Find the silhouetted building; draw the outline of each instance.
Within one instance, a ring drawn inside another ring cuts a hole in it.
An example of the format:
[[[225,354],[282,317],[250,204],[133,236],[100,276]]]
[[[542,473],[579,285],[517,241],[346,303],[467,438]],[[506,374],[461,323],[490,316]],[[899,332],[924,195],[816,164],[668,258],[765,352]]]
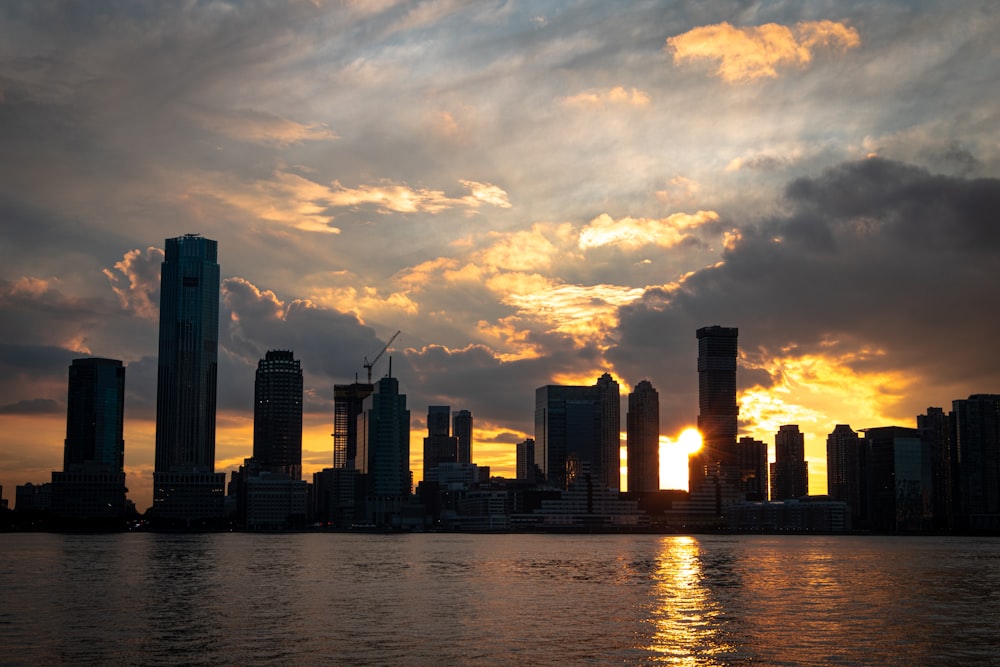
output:
[[[315,504],[313,509],[315,520],[323,524],[339,528],[348,528],[354,524],[363,522],[363,518],[358,513],[364,504],[364,485],[359,471],[352,468],[327,468],[313,475],[313,492]]]
[[[768,499],[768,448],[766,443],[749,437],[741,437],[738,443],[739,462],[741,477],[741,490],[747,501],[763,501]]]
[[[259,361],[255,379],[253,458],[263,471],[280,474],[291,480],[301,480],[303,393],[303,377],[300,363],[291,351],[271,350]]]
[[[391,377],[384,377],[375,384],[375,392],[365,400],[364,408],[359,418],[358,437],[364,448],[365,473],[368,477],[368,496],[387,498],[408,496],[411,492],[412,482],[409,466],[409,435],[410,413],[406,406],[406,395],[399,393],[398,379]],[[394,504],[383,501],[375,504],[386,511],[390,511]]]
[[[457,441],[457,461],[460,463],[473,463],[473,453],[472,449],[473,439],[473,417],[471,411],[462,409],[454,413],[453,418],[453,429],[452,433]]]
[[[771,466],[771,500],[776,501],[799,498],[808,495],[808,465],[804,455],[804,434],[800,432],[797,425],[783,425],[775,435],[775,461]]]
[[[738,329],[733,327],[710,326],[697,329],[698,348],[699,404],[698,428],[702,436],[703,447],[689,458],[689,484],[690,494],[688,503],[689,519],[708,525],[719,523],[727,506],[745,499],[742,487],[739,455],[737,451],[738,413],[736,382],[738,347]],[[707,516],[696,517],[699,512]]]
[[[226,475],[215,473],[215,436],[219,309],[219,265],[217,261],[217,242],[192,234],[166,240],[164,260],[161,266],[157,406],[153,510],[156,517],[184,522],[222,517]]]
[[[119,360],[96,358],[75,359],[69,368],[66,433],[63,472],[52,472],[51,501],[52,515],[58,519],[89,520],[107,520],[124,517],[126,504],[123,427],[124,421],[124,391],[125,369]]]
[[[617,384],[606,372],[595,386],[577,386],[547,385],[536,389],[535,429],[536,459],[548,482],[559,488],[564,488],[573,481],[584,463],[588,464],[595,481],[615,489],[619,488],[620,466],[620,403]],[[605,469],[612,466],[614,471]]]
[[[845,502],[851,515],[852,525],[862,525],[862,517],[867,515],[865,484],[865,479],[862,475],[862,464],[866,459],[863,440],[859,436],[849,425],[839,423],[827,437],[827,474],[828,494],[832,499]]]
[[[516,479],[533,482],[537,482],[541,480],[543,476],[539,467],[536,463],[535,440],[532,438],[528,438],[516,444]]]
[[[864,429],[867,452],[867,471],[868,505],[867,527],[886,532],[926,530],[931,528],[931,470],[930,457],[917,429],[894,426]]]
[[[952,437],[953,425],[951,415],[941,408],[929,407],[926,414],[917,416],[917,429],[931,460],[931,478],[933,525],[936,530],[947,530],[957,526],[956,508],[960,505],[955,496],[958,486],[954,480],[954,473],[958,469],[957,450],[954,446]]]
[[[423,480],[430,481],[436,481],[438,465],[442,463],[453,463],[458,461],[458,445],[457,440],[450,432],[450,423],[451,419],[450,406],[429,406],[427,419],[428,435],[424,438],[423,459]]]
[[[656,492],[660,489],[659,470],[659,407],[658,394],[649,381],[642,379],[628,396],[627,429],[627,488],[629,492]]]
[[[978,529],[1000,530],[1000,394],[975,394],[966,399],[953,401],[953,412],[960,492],[961,512],[967,528]]]
[[[334,445],[333,468],[343,468],[360,469],[364,467],[363,462],[357,461],[358,445],[358,418],[362,412],[365,399],[374,392],[374,384],[356,382],[351,384],[334,384],[335,401],[334,406]]]

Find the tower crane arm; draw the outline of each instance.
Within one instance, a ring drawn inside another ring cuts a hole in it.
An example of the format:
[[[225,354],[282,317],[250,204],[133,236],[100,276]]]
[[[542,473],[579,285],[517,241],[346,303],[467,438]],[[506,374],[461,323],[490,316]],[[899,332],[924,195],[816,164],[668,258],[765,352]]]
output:
[[[371,384],[372,374],[372,368],[384,354],[392,343],[401,332],[398,329],[390,338],[383,348],[378,353],[370,363],[365,356],[363,365],[367,370],[367,378],[368,384]]]

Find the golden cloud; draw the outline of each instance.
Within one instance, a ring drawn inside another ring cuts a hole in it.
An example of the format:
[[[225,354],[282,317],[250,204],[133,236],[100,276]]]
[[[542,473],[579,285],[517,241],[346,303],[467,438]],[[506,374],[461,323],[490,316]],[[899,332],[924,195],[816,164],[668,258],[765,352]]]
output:
[[[303,124],[269,113],[251,110],[243,110],[232,112],[217,111],[206,109],[194,109],[187,112],[205,128],[236,140],[274,146],[281,148],[304,141],[335,140],[338,136],[322,124]]]
[[[832,21],[799,22],[792,28],[772,23],[754,27],[737,28],[726,22],[714,25],[703,26],[667,39],[665,49],[673,54],[674,62],[678,64],[697,60],[710,60],[720,62],[716,74],[725,81],[731,83],[778,76],[777,68],[783,66],[803,66],[811,62],[813,51],[819,47],[847,49],[860,46],[860,36],[854,28]]]
[[[584,249],[613,245],[630,250],[635,250],[650,245],[668,248],[675,246],[691,235],[684,233],[710,222],[718,221],[719,215],[713,211],[699,211],[693,214],[677,213],[662,219],[633,218],[628,217],[616,221],[607,214],[602,214],[590,222],[581,232],[579,238],[579,248]]]
[[[465,180],[458,181],[471,192],[468,196],[450,197],[442,191],[421,188],[416,189],[403,185],[387,182],[376,185],[362,185],[355,188],[348,188],[335,181],[328,202],[333,207],[355,207],[363,205],[374,205],[379,212],[387,213],[391,212],[412,213],[419,212],[436,213],[447,209],[465,207],[474,210],[485,204],[506,208],[511,206],[503,189],[492,184]]]
[[[563,104],[574,106],[605,107],[611,105],[624,105],[640,107],[649,106],[650,98],[646,92],[636,88],[627,89],[618,86],[607,90],[586,92],[563,98]]]

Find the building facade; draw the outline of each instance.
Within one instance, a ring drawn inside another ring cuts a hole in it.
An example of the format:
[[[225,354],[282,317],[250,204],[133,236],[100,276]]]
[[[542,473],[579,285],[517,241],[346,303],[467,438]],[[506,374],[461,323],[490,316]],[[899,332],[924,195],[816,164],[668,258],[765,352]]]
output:
[[[262,470],[294,480],[301,480],[303,393],[303,377],[300,361],[295,359],[293,352],[284,350],[270,350],[259,362],[255,378],[253,457]]]
[[[976,394],[953,402],[954,435],[957,458],[957,477],[960,491],[959,495],[960,511],[963,517],[963,528],[982,529],[1000,529],[1000,394]]]
[[[627,474],[627,489],[631,492],[654,492],[660,489],[659,470],[659,400],[658,393],[649,381],[642,379],[628,396],[628,407],[626,420]]]
[[[161,281],[154,482],[154,514],[160,518],[185,520],[221,517],[225,485],[225,474],[215,474],[215,433],[218,349],[220,269],[217,260],[217,242],[192,234],[166,240],[164,260],[161,266]]]
[[[473,417],[471,411],[462,409],[455,412],[453,416],[453,429],[452,433],[457,441],[457,461],[460,463],[473,463]]]
[[[412,478],[409,468],[409,435],[410,413],[406,406],[406,394],[400,394],[398,379],[391,377],[383,377],[375,385],[375,392],[367,398],[360,416],[358,430],[359,444],[363,442],[365,467],[363,472],[367,475],[368,495],[378,498],[398,498],[410,495],[412,486]],[[395,507],[392,503],[374,503],[378,506]]]
[[[374,392],[374,384],[356,382],[349,384],[334,384],[334,434],[333,467],[337,469],[349,468],[359,470],[365,466],[357,460],[358,452],[358,419],[362,412],[365,399]]]
[[[769,479],[768,448],[765,442],[749,437],[741,437],[738,444],[741,490],[747,501],[763,501],[768,499]]]
[[[775,501],[795,499],[808,495],[808,465],[804,453],[804,436],[797,425],[783,425],[775,435],[775,461],[771,466],[771,473],[770,477],[771,487],[770,500]]]
[[[437,481],[438,466],[443,463],[453,463],[458,462],[458,445],[457,438],[453,436],[450,431],[451,414],[449,406],[429,406],[427,419],[428,435],[424,438],[423,447],[423,480],[430,482]]]
[[[847,424],[838,424],[827,437],[827,478],[828,494],[832,499],[846,503],[854,525],[862,525],[861,517],[868,513],[864,503],[866,496],[863,487],[862,467],[865,460],[862,438]]]

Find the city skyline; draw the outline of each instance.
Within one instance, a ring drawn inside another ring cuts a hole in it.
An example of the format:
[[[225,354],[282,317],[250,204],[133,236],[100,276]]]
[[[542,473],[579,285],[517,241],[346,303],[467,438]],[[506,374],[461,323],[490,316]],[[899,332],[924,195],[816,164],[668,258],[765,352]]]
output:
[[[194,232],[219,242],[220,288],[215,470],[229,474],[252,450],[254,368],[268,349],[293,349],[303,369],[303,475],[331,465],[334,385],[364,382],[365,364],[402,330],[374,371],[376,380],[391,365],[414,415],[410,433],[411,469],[418,475],[426,405],[459,405],[475,416],[474,461],[513,477],[515,444],[533,436],[532,389],[549,384],[586,385],[606,371],[624,390],[647,378],[659,391],[661,434],[673,441],[698,418],[695,329],[716,324],[740,328],[738,433],[768,443],[783,424],[800,425],[813,493],[826,487],[825,441],[835,426],[913,425],[913,415],[1000,386],[1000,361],[991,351],[1000,316],[991,305],[1000,245],[994,212],[1000,208],[1000,130],[995,79],[1000,57],[993,45],[1000,18],[989,2],[693,5],[669,1],[619,6],[602,2],[463,5],[433,2],[90,5],[73,10],[45,1],[0,6],[0,215],[5,222],[0,258],[0,485],[46,480],[61,464],[66,412],[66,368],[85,355],[121,359],[127,368],[124,441],[130,495],[142,510],[152,496],[162,240]]]

